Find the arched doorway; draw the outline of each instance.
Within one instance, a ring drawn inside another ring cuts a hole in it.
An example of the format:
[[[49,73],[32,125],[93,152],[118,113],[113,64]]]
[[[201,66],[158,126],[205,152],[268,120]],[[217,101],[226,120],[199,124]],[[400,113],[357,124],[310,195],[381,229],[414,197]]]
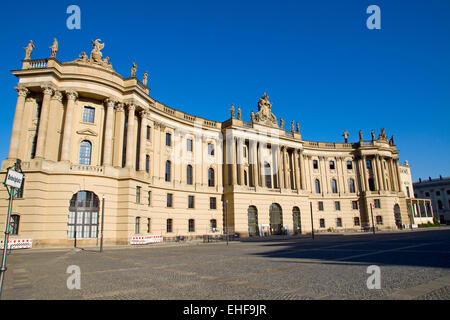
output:
[[[282,227],[283,223],[282,216],[282,211],[281,206],[275,203],[273,203],[270,207],[269,211],[270,217],[270,226],[271,234],[276,235],[281,235],[282,233]]]
[[[401,229],[402,227],[402,223],[400,207],[398,204],[395,204],[394,207],[394,213],[395,223],[397,227],[397,228]]]
[[[99,199],[93,192],[87,191],[80,191],[73,195],[70,201],[68,224],[68,239],[97,238],[98,232]]]
[[[258,217],[257,208],[254,206],[249,206],[248,211],[248,226],[249,236],[259,236],[258,221]]]
[[[301,226],[300,211],[298,207],[293,207],[293,233],[296,234],[300,234],[301,232]]]

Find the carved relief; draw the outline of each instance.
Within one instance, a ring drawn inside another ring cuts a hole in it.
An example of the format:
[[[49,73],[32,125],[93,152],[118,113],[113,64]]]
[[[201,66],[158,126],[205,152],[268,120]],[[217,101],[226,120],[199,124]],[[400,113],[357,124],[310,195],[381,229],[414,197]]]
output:
[[[255,120],[254,122],[270,126],[277,127],[277,120],[276,118],[271,111],[271,106],[273,105],[269,102],[268,97],[265,92],[264,94],[260,99],[258,103],[258,112],[254,115]]]

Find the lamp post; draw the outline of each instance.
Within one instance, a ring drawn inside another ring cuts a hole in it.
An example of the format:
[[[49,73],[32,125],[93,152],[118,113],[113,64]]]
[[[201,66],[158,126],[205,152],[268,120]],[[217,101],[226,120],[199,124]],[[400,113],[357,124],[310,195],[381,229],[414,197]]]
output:
[[[103,194],[102,199],[102,210],[101,223],[100,240],[100,252],[102,252],[103,246],[103,237],[104,219],[104,210],[105,198]]]
[[[311,219],[312,233],[312,238],[314,241],[314,234],[313,219],[313,215],[312,202],[310,202]]]
[[[375,226],[374,222],[373,215],[372,203],[370,203],[371,215],[372,221],[373,231],[374,236],[375,234]]]
[[[226,200],[226,240],[228,246],[228,200]]]

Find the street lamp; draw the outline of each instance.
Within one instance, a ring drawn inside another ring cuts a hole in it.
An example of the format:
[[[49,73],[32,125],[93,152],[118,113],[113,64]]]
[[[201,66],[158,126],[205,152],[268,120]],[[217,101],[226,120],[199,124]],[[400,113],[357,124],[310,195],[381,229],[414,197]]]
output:
[[[374,222],[373,215],[372,203],[370,203],[371,214],[373,229],[373,233],[375,236],[375,226]]]
[[[105,197],[106,196],[102,195],[102,208],[101,225],[100,242],[100,252],[102,252],[103,246],[103,236],[104,218],[104,211]]]
[[[228,200],[226,200],[226,240],[228,246]]]

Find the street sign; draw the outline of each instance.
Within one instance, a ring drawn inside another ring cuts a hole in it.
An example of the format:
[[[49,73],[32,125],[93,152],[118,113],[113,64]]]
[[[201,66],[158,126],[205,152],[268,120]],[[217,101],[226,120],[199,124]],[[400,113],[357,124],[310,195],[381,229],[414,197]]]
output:
[[[5,185],[15,188],[20,188],[22,184],[23,180],[23,174],[15,171],[11,169],[8,169],[5,179]]]

